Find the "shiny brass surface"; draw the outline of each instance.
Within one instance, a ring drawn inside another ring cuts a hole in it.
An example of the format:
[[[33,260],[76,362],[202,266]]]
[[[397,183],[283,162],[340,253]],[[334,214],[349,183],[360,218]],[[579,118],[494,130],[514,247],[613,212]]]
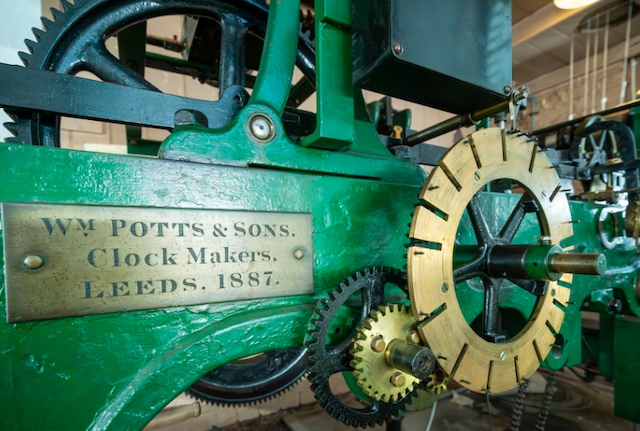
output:
[[[475,132],[451,148],[430,175],[419,196],[423,205],[416,207],[410,233],[411,238],[434,246],[429,248],[414,246],[408,248],[408,274],[409,290],[414,317],[421,322],[418,328],[422,338],[432,350],[444,372],[463,386],[473,391],[499,393],[513,388],[533,374],[550,351],[556,337],[550,328],[558,332],[564,317],[563,305],[568,304],[572,274],[564,274],[558,282],[549,282],[546,294],[540,297],[529,322],[517,336],[501,344],[488,342],[475,333],[467,323],[458,304],[455,289],[442,289],[442,285],[454,286],[452,261],[456,234],[460,220],[471,198],[490,181],[506,178],[516,181],[537,201],[542,219],[541,234],[549,237],[552,244],[558,244],[573,234],[571,219],[567,198],[560,190],[560,181],[548,158],[525,136],[508,133],[502,134],[500,129],[490,128]]]
[[[421,341],[420,336],[417,330],[412,330],[407,337],[407,341],[408,341],[415,344],[421,344]]]
[[[552,271],[559,273],[585,274],[590,275],[603,275],[606,269],[606,258],[604,255],[596,253],[559,253],[557,254],[553,254],[550,259],[550,267]]]
[[[406,380],[402,372],[397,371],[393,373],[390,379],[390,383],[394,386],[398,388],[400,388],[404,386],[406,382]]]
[[[380,306],[378,310],[372,310],[369,317],[365,318],[361,327],[359,327],[353,341],[351,353],[354,359],[350,362],[354,369],[353,374],[358,384],[369,397],[386,402],[395,401],[406,396],[408,392],[413,390],[419,379],[408,373],[397,369],[388,363],[386,357],[389,345],[395,340],[405,341],[410,332],[415,329],[417,323],[411,314],[409,309],[403,305],[390,304],[386,306]],[[377,351],[372,348],[372,340],[381,337],[388,348],[382,351]],[[400,380],[399,375],[404,376],[404,383],[397,385]]]
[[[447,389],[449,382],[449,378],[447,374],[437,365],[433,373],[430,375],[426,385],[426,390],[431,393],[439,395],[443,392],[442,391]]]
[[[167,209],[24,203],[4,203],[2,208],[7,296],[7,321],[13,322],[134,310],[199,304],[246,299],[307,294],[313,293],[312,215],[305,213],[276,213],[237,211]]]

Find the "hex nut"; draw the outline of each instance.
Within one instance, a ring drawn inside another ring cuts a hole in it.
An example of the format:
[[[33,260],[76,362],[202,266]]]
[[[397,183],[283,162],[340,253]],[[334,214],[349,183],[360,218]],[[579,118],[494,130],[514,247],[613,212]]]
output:
[[[393,386],[398,387],[402,387],[405,383],[405,378],[404,376],[401,372],[397,371],[395,372],[394,372],[390,379],[390,382]]]
[[[383,335],[376,335],[371,341],[370,345],[372,350],[379,353],[384,352],[386,347],[386,344],[382,336]]]
[[[414,329],[410,331],[407,337],[407,341],[408,341],[415,344],[419,344],[421,343],[421,339],[417,330]]]

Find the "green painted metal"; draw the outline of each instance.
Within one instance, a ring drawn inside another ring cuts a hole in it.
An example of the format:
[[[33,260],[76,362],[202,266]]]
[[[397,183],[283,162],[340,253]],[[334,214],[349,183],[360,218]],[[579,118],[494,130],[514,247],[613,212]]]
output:
[[[314,295],[310,295],[129,312],[13,324],[6,324],[4,274],[0,270],[0,349],[0,428],[13,430],[46,429],[130,430],[142,428],[160,409],[207,371],[230,361],[256,353],[301,344],[316,301],[345,276],[366,266],[381,265],[403,268],[409,216],[425,177],[421,167],[393,157],[381,142],[369,118],[361,91],[351,85],[350,2],[327,0],[316,2],[317,130],[299,146],[286,138],[280,117],[289,97],[298,34],[299,0],[272,1],[260,70],[249,103],[229,125],[217,130],[181,125],[161,144],[160,159],[91,153],[1,143],[0,201],[171,208],[192,208],[313,213]],[[575,236],[561,245],[577,252],[605,253],[609,271],[601,277],[574,276],[570,301],[558,339],[559,346],[542,364],[551,369],[577,364],[582,360],[581,309],[601,311],[599,304],[612,296],[623,300],[625,315],[640,316],[635,290],[638,252],[630,240],[609,251],[599,243],[597,220],[602,207],[591,203],[571,203]],[[618,357],[630,358],[637,353],[617,348],[638,326],[603,312],[597,351],[613,353],[613,324],[616,328],[616,368],[600,359],[600,369],[622,379],[633,369],[618,367]],[[532,315],[536,297],[506,281],[500,291],[500,307],[510,335],[515,337]],[[520,196],[506,193],[483,193],[479,200],[495,234],[503,225]],[[482,312],[484,288],[477,279],[456,285],[456,295],[467,321],[472,324]],[[248,125],[253,114],[267,115],[275,127],[274,140],[264,144],[250,138]],[[526,216],[513,243],[532,244],[541,233],[534,215]],[[333,323],[344,335],[356,321],[357,311],[345,307]],[[457,244],[473,246],[475,235],[465,214],[456,235]]]
[[[260,63],[260,70],[249,103],[268,106],[280,116],[285,107],[291,84],[298,37],[300,5],[300,0],[284,0],[271,2],[270,7],[265,41]]]
[[[62,411],[67,418],[58,425],[63,429],[139,429],[175,396],[208,370],[231,360],[270,349],[300,344],[315,301],[344,276],[355,270],[372,265],[402,266],[409,211],[423,181],[422,173],[414,175],[413,185],[309,173],[216,166],[128,156],[120,156],[15,145],[0,144],[0,158],[8,168],[0,174],[3,185],[0,201],[73,203],[149,207],[236,209],[267,211],[310,212],[314,213],[314,279],[317,295],[134,312],[16,324],[0,323],[0,366],[9,371],[0,375],[0,422],[10,429],[54,429],[51,418],[59,418]],[[4,295],[1,291],[1,308],[4,315]]]
[[[249,103],[229,125],[222,129],[214,131],[194,126],[185,126],[177,128],[164,142],[160,150],[160,157],[167,159],[188,160],[197,162],[238,166],[249,166],[302,172],[307,171],[388,181],[406,184],[415,184],[415,177],[423,177],[422,169],[406,160],[397,159],[384,147],[370,123],[361,125],[356,131],[356,136],[362,141],[361,146],[369,145],[372,155],[359,153],[353,151],[337,152],[330,152],[318,149],[305,148],[295,144],[286,137],[281,121],[277,114],[266,106],[262,106]],[[247,130],[250,119],[254,114],[261,114],[270,118],[275,126],[275,139],[269,143],[264,144],[247,138]]]
[[[614,414],[617,416],[635,423],[640,423],[640,404],[638,401],[638,387],[640,387],[640,343],[638,343],[640,331],[640,319],[632,317],[618,317],[615,322],[615,356],[614,360],[615,376],[614,395],[615,399],[614,406]]]
[[[128,138],[127,149],[127,154],[138,155],[157,156],[162,142],[158,141],[132,138]]]
[[[315,132],[303,140],[300,145],[333,150],[346,150],[354,140],[354,134],[354,89],[351,76],[351,33],[348,27],[351,15],[350,2],[341,0],[328,0],[319,2],[315,5],[316,19],[315,23],[316,45],[317,115],[317,123]]]

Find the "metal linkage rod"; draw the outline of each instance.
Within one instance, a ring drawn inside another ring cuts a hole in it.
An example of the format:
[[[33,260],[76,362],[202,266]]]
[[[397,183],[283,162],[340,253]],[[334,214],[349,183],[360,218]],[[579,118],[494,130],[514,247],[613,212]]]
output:
[[[510,97],[468,114],[450,118],[442,122],[409,136],[406,140],[406,145],[410,146],[414,146],[461,127],[467,127],[476,124],[483,119],[508,111],[510,104],[517,104],[528,97],[528,90],[524,89],[520,89],[512,93]]]

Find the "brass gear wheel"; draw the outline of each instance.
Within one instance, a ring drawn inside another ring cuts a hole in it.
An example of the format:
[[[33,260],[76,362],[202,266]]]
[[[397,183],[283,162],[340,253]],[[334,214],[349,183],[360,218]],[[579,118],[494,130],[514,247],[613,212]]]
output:
[[[442,391],[447,389],[449,382],[449,378],[445,372],[440,368],[438,366],[434,373],[430,374],[426,386],[425,390],[440,395]]]
[[[420,380],[412,375],[399,370],[389,365],[386,359],[386,347],[395,340],[411,341],[411,335],[416,336],[415,329],[418,323],[413,317],[410,311],[405,305],[397,304],[388,304],[370,312],[370,317],[364,318],[362,326],[357,329],[350,352],[353,357],[351,364],[354,369],[353,374],[358,384],[369,397],[386,402],[394,402],[404,397],[413,390]]]
[[[456,234],[462,215],[478,201],[476,195],[489,182],[505,178],[518,182],[525,191],[521,200],[534,203],[542,233],[555,246],[573,235],[572,221],[567,198],[562,192],[558,176],[547,156],[527,136],[491,127],[471,134],[448,150],[430,175],[419,196],[420,204],[414,213],[410,234],[411,243],[408,249],[408,286],[414,317],[420,321],[418,331],[437,359],[439,366],[452,378],[471,391],[498,393],[514,388],[532,375],[550,351],[561,326],[569,299],[572,274],[564,274],[560,280],[547,282],[546,291],[538,296],[535,308],[525,327],[514,337],[504,342],[487,340],[480,336],[467,324],[456,295],[453,262]],[[479,231],[480,227],[474,225],[474,230]]]

